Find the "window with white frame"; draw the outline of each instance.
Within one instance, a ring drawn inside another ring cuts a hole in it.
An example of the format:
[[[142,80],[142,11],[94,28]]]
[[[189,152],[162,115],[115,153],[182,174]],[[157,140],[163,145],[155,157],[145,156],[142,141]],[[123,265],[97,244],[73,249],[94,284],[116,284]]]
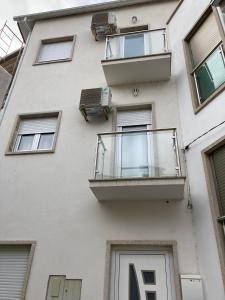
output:
[[[28,116],[20,116],[19,119],[15,136],[11,144],[11,152],[16,152],[48,151],[52,151],[54,147],[57,130],[58,126],[59,114],[58,112],[57,114],[44,116],[38,116],[40,115],[30,117]]]
[[[74,42],[75,38],[74,36],[70,36],[68,37],[59,38],[44,40],[42,40],[38,55],[36,61],[37,64],[42,63],[71,60],[74,46]]]

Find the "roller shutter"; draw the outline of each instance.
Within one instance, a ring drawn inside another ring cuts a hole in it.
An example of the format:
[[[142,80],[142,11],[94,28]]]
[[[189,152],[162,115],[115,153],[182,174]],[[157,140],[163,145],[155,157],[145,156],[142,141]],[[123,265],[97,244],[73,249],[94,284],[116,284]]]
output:
[[[41,118],[25,119],[21,120],[18,134],[29,134],[48,133],[54,132],[56,131],[57,121],[57,117],[53,117],[45,118]]]
[[[225,216],[225,146],[220,147],[220,148],[213,152],[212,156],[212,160],[215,178],[216,190],[217,190],[219,206],[221,211],[221,216]]]
[[[117,112],[117,125],[118,127],[122,126],[126,126],[145,125],[151,125],[152,123],[152,117],[151,110],[149,109],[138,109],[136,110],[122,110]]]
[[[202,60],[206,58],[208,54],[212,51],[221,40],[221,39],[218,27],[216,21],[215,17],[212,12],[207,18],[201,25],[189,41],[192,54],[193,62],[194,66],[197,66]]]
[[[23,290],[24,286],[27,269],[30,250],[30,246],[6,246],[0,245],[0,300],[21,300]]]

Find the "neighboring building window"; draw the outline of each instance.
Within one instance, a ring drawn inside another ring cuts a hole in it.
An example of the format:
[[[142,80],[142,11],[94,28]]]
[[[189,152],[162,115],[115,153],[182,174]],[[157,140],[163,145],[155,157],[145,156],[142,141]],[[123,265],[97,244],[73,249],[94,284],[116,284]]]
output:
[[[48,283],[46,300],[80,300],[81,292],[81,287],[82,281],[79,279],[66,279],[66,276],[63,276],[57,275],[55,276],[49,276],[49,280]]]
[[[221,1],[218,8],[219,8],[219,12],[220,16],[223,26],[223,27],[225,31],[225,2],[223,1]]]
[[[18,153],[23,152],[30,152],[34,151],[36,152],[41,151],[39,152],[48,151],[53,151],[57,132],[59,123],[59,113],[53,113],[55,114],[39,115],[34,115],[30,116],[24,115],[20,116],[17,125],[15,136],[12,141],[10,147],[10,152]]]
[[[18,300],[25,299],[25,294],[24,292],[26,287],[28,275],[29,266],[29,257],[31,254],[31,245],[0,245],[0,275],[1,273],[0,280],[0,299],[9,299]]]
[[[221,215],[217,217],[225,217],[225,146],[223,145],[212,153],[211,155],[211,159],[214,177],[218,202],[218,203],[220,214]]]
[[[67,37],[59,38],[44,40],[42,40],[38,55],[36,60],[36,64],[52,62],[67,61],[72,59],[73,50],[74,46],[75,38],[74,36],[71,36]]]
[[[225,66],[224,51],[221,37],[214,13],[210,9],[202,18],[187,36],[185,40],[187,65],[194,99],[194,105],[196,109],[208,100],[212,99],[216,94],[220,87],[224,86],[225,82]]]

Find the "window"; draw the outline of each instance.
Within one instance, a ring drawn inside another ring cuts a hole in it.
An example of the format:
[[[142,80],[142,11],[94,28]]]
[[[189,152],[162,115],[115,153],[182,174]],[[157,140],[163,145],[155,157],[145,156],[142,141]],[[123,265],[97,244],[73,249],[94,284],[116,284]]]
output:
[[[117,171],[119,177],[148,177],[152,175],[151,173],[153,164],[153,152],[151,148],[152,146],[152,137],[150,132],[148,132],[148,129],[151,129],[151,109],[131,109],[129,110],[119,110],[117,113],[117,130],[123,132],[122,134],[118,136],[117,147],[117,153],[116,157],[117,161]]]
[[[72,55],[74,46],[75,38],[74,36],[71,36],[67,37],[59,38],[44,40],[42,40],[38,55],[35,64],[45,63],[52,62],[67,61],[72,59]]]
[[[211,160],[214,177],[215,184],[216,188],[218,203],[220,214],[221,215],[217,217],[225,217],[225,146],[223,145],[212,153],[211,156]]]
[[[225,87],[225,64],[224,51],[220,32],[215,15],[210,8],[202,17],[198,23],[194,27],[185,39],[186,58],[189,80],[191,85],[193,100],[195,111],[197,111],[217,95],[218,92]]]
[[[209,146],[203,151],[204,167],[205,165],[207,187],[209,192],[209,197],[212,216],[216,237],[220,262],[222,273],[225,268],[225,143],[224,138],[220,138],[220,139]]]
[[[225,5],[224,1],[220,1],[218,8],[220,17],[221,19],[224,30],[225,30]]]
[[[28,115],[23,115],[19,116],[19,120],[18,120],[14,136],[9,147],[9,153],[24,153],[36,151],[34,152],[40,152],[53,151],[57,132],[58,131],[59,119],[60,113],[53,113],[41,115],[39,114],[30,116]]]
[[[27,282],[28,275],[30,267],[29,264],[30,259],[33,255],[34,245],[17,245],[13,244],[0,244],[0,268],[1,272],[0,281],[0,299],[11,299],[18,300],[25,299],[25,293]]]

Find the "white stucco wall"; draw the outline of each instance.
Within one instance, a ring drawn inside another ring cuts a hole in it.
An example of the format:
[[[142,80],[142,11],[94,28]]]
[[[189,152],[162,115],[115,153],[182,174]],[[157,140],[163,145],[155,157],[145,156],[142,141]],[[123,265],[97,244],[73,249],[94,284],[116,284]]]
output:
[[[82,299],[102,299],[104,279],[106,240],[177,240],[178,246],[179,272],[184,273],[199,274],[195,251],[195,240],[193,232],[191,211],[187,207],[187,196],[183,201],[157,202],[123,202],[102,204],[97,201],[89,188],[88,178],[93,176],[96,141],[96,133],[112,131],[112,120],[86,123],[78,110],[81,89],[105,86],[106,83],[100,62],[104,54],[105,42],[94,42],[90,31],[91,15],[84,15],[40,22],[35,25],[25,56],[0,129],[0,159],[1,163],[0,182],[1,195],[0,210],[0,240],[36,240],[37,242],[27,293],[27,300],[37,300],[45,298],[48,276],[52,274],[66,274],[68,278],[82,278]],[[5,156],[6,147],[17,115],[23,113],[51,111],[62,110],[62,117],[55,154],[45,154]],[[174,76],[167,82],[116,87],[112,89],[114,105],[145,103],[153,103],[155,108],[155,120],[156,128],[177,127],[181,148],[182,144],[177,96]],[[35,60],[41,39],[50,38],[73,34],[77,35],[73,58],[71,62],[32,66]],[[172,2],[126,8],[116,11],[119,27],[130,26],[131,17],[136,14],[141,24],[150,23],[151,28],[165,27],[166,22],[176,4]],[[136,98],[132,96],[132,87],[140,87],[140,95]]]
[[[197,250],[200,267],[200,272],[203,279],[204,291],[206,300],[213,299],[224,300],[224,290],[221,276],[221,272],[211,214],[208,195],[201,151],[223,136],[225,128],[224,125],[219,127],[194,143],[186,153],[191,192],[193,204],[193,214],[196,233]],[[174,17],[171,21],[168,27],[172,52],[174,57],[172,66],[174,75],[176,79],[180,111],[180,115],[184,145],[186,145],[193,140],[211,128],[225,120],[224,103],[224,92],[218,96],[197,114],[194,113],[188,81],[182,41],[208,6],[209,1],[201,0],[190,0],[184,1]]]

